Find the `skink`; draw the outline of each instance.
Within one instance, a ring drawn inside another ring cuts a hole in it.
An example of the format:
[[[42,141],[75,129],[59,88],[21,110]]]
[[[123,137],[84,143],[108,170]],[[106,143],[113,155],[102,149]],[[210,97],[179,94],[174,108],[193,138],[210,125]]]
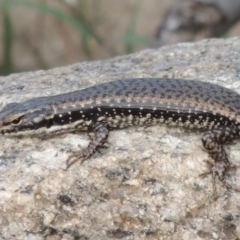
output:
[[[211,83],[189,80],[161,79],[140,79],[131,79],[109,82],[72,92],[55,96],[34,98],[18,103],[11,103],[5,106],[0,113],[0,130],[1,134],[31,130],[35,130],[40,128],[53,129],[58,126],[65,131],[72,131],[76,129],[87,131],[92,131],[95,133],[87,148],[73,154],[68,161],[68,166],[80,159],[87,159],[104,143],[108,136],[110,130],[117,128],[124,128],[137,125],[152,125],[162,123],[169,125],[181,126],[195,129],[195,128],[204,130],[202,141],[204,147],[215,162],[210,166],[214,181],[217,175],[227,187],[232,188],[226,182],[224,178],[225,173],[230,164],[228,157],[223,147],[224,142],[230,141],[239,136],[240,120],[240,95],[231,90]],[[75,161],[71,161],[73,156]]]

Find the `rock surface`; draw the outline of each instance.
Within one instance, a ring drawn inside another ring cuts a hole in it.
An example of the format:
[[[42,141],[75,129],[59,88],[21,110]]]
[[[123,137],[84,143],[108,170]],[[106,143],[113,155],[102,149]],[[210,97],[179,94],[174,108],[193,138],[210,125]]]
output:
[[[0,135],[0,239],[52,239],[167,239],[240,239],[240,193],[228,190],[217,180],[218,198],[214,202],[211,177],[202,178],[198,176],[208,170],[205,160],[209,159],[201,144],[201,134],[177,128],[168,128],[162,125],[145,128],[139,127],[110,132],[109,147],[96,154],[82,164],[78,162],[65,172],[65,168],[69,150],[77,150],[79,145],[83,147],[87,146],[89,137],[87,133],[71,133],[45,139],[29,136],[12,137]],[[213,82],[232,89],[240,93],[240,37],[222,40],[213,39],[194,43],[183,43],[158,49],[145,50],[131,55],[117,57],[104,61],[85,62],[51,70],[22,73],[0,78],[0,108],[11,102],[16,102],[39,96],[48,96],[72,91],[102,82],[113,81],[118,79],[138,77],[151,77],[191,79]],[[233,164],[240,165],[240,141],[235,141],[225,147]],[[227,176],[228,182],[240,187],[240,170],[236,169]]]

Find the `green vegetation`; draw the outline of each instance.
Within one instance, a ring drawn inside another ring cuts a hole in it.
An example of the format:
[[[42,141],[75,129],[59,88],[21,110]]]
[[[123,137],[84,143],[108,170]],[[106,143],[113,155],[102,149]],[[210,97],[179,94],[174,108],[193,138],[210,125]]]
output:
[[[94,9],[90,8],[88,3],[87,5],[87,0],[77,0],[77,4],[73,6],[62,1],[56,2],[63,7],[61,8],[56,8],[47,4],[47,1],[42,1],[35,2],[32,0],[0,0],[0,11],[3,17],[2,26],[3,31],[2,44],[3,51],[2,62],[0,65],[0,75],[6,75],[18,71],[24,71],[30,69],[15,69],[13,59],[12,52],[13,46],[19,39],[13,37],[16,30],[13,28],[14,24],[12,13],[15,8],[24,8],[29,10],[27,11],[36,11],[44,15],[51,16],[52,22],[57,20],[64,23],[61,27],[63,28],[68,27],[75,29],[79,34],[80,49],[76,49],[76,52],[81,52],[86,60],[93,60],[91,48],[91,42],[94,41],[98,48],[104,49],[108,56],[114,56],[120,54],[127,54],[133,52],[137,46],[145,46],[150,44],[148,40],[136,34],[135,31],[142,0],[135,0],[135,8],[129,16],[129,22],[125,32],[121,34],[120,38],[109,44],[108,37],[109,37],[107,32],[104,36],[98,33],[105,21],[111,21],[107,15],[103,17],[100,13],[101,4],[101,0],[95,0]],[[40,68],[49,68],[50,66],[46,62],[42,56],[40,49],[30,43],[26,37],[24,44],[33,56]],[[125,52],[120,52],[119,48],[124,49]]]

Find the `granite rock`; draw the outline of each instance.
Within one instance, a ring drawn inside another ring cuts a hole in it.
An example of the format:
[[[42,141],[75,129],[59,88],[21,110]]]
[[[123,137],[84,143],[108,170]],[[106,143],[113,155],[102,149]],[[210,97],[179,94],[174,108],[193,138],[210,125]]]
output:
[[[217,199],[213,201],[212,176],[203,178],[199,175],[209,170],[206,161],[208,156],[201,144],[201,133],[179,128],[169,128],[161,125],[149,127],[137,127],[109,132],[108,149],[103,149],[82,164],[78,162],[66,171],[66,160],[70,151],[87,146],[89,139],[88,133],[71,133],[53,137],[39,138],[33,135],[7,136],[0,136],[0,239],[30,239],[34,240],[83,239],[191,239],[240,239],[240,193],[226,189],[221,182],[217,181]],[[155,49],[149,49],[129,55],[116,57],[108,60],[79,63],[65,67],[57,68],[46,71],[27,72],[0,78],[0,108],[11,102],[17,102],[40,96],[49,96],[76,90],[99,83],[121,79],[141,77],[193,79],[215,83],[240,92],[240,37],[229,39],[215,39],[205,40],[195,43],[182,43]],[[237,140],[225,147],[231,162],[236,165],[240,166],[240,141]],[[240,170],[237,168],[226,176],[228,182],[240,188]]]

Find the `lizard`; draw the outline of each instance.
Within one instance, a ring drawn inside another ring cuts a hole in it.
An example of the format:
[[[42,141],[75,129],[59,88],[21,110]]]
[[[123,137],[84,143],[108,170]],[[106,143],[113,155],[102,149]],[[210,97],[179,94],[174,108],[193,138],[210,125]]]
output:
[[[52,96],[34,98],[18,103],[15,102],[7,104],[0,112],[0,133],[4,135],[28,130],[29,131],[40,129],[52,130],[52,132],[71,132],[76,130],[94,132],[94,136],[90,141],[87,148],[82,149],[81,151],[72,153],[67,161],[67,168],[80,159],[85,160],[94,154],[98,148],[104,144],[108,137],[109,131],[137,125],[148,126],[148,125],[163,124],[203,130],[202,141],[203,146],[214,161],[210,166],[210,173],[212,173],[214,191],[216,191],[215,180],[217,176],[225,185],[228,188],[235,189],[227,183],[224,176],[227,170],[231,165],[224,149],[223,144],[238,137],[240,129],[240,95],[234,91],[215,84],[193,80],[168,79],[152,78],[133,78],[103,83],[93,86],[68,93]]]

